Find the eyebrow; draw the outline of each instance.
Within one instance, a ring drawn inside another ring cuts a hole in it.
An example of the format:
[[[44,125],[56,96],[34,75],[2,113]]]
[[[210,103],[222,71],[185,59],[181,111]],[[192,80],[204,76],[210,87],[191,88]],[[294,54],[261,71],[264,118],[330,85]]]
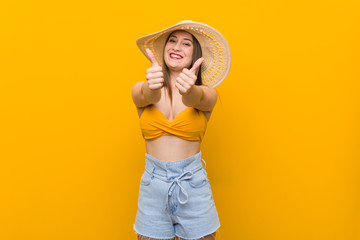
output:
[[[184,38],[184,40],[189,40],[187,41],[193,42],[193,41],[187,38]],[[177,38],[175,35],[171,35],[170,37],[174,37]]]

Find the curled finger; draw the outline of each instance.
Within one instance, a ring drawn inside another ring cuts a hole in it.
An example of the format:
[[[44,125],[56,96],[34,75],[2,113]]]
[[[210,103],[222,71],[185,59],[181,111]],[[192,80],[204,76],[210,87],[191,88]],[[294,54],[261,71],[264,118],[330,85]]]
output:
[[[155,84],[149,85],[149,87],[151,90],[155,90],[160,88],[164,85],[162,83],[159,83]]]
[[[147,73],[148,73],[162,72],[162,67],[158,66],[154,66],[156,67],[151,67],[147,69]]]
[[[162,78],[155,78],[157,79],[152,79],[148,81],[149,85],[152,84],[163,83],[164,81],[164,79]]]

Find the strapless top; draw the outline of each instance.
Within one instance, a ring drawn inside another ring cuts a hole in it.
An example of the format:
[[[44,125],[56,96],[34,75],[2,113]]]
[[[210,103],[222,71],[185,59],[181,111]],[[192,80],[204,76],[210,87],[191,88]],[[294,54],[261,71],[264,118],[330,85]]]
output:
[[[143,111],[140,117],[140,125],[142,133],[144,139],[154,139],[164,135],[174,135],[180,138],[191,141],[197,141],[201,142],[205,134],[208,121],[203,111],[198,110],[192,107],[186,108],[176,115],[174,119],[168,120],[164,114],[158,109],[152,105],[147,105]]]

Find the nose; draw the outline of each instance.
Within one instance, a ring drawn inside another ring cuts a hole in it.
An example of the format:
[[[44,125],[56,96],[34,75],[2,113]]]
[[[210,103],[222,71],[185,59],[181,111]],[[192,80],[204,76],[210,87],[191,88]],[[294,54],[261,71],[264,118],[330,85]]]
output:
[[[173,47],[173,49],[177,51],[180,50],[180,44],[181,44],[179,40]]]

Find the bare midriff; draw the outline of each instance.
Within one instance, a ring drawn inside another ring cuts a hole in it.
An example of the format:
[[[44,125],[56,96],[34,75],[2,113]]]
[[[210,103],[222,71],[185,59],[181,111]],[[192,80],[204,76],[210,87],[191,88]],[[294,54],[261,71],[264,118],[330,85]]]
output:
[[[201,143],[198,141],[191,141],[183,139],[173,135],[165,135],[163,136],[149,140],[145,140],[146,148],[146,152],[157,159],[163,161],[170,161],[172,162],[182,160],[190,157],[194,155],[200,151],[200,147]],[[169,109],[169,105],[170,100],[166,96],[164,88],[162,88],[162,93],[160,101],[154,105],[158,110],[162,112],[165,117],[170,121],[174,119],[177,115],[179,113],[189,106],[182,104],[182,97],[177,90],[173,89],[173,93],[174,105],[173,110]],[[204,113],[208,121],[212,112],[204,112]],[[139,116],[140,117],[143,110],[138,110]],[[173,112],[173,114],[169,113]]]
[[[146,146],[146,152],[150,155],[162,161],[170,161],[170,162],[182,160],[190,157],[194,155],[200,151],[200,142],[196,141],[190,141],[182,139],[176,136],[170,135],[165,135],[155,139],[149,140],[145,140]]]

